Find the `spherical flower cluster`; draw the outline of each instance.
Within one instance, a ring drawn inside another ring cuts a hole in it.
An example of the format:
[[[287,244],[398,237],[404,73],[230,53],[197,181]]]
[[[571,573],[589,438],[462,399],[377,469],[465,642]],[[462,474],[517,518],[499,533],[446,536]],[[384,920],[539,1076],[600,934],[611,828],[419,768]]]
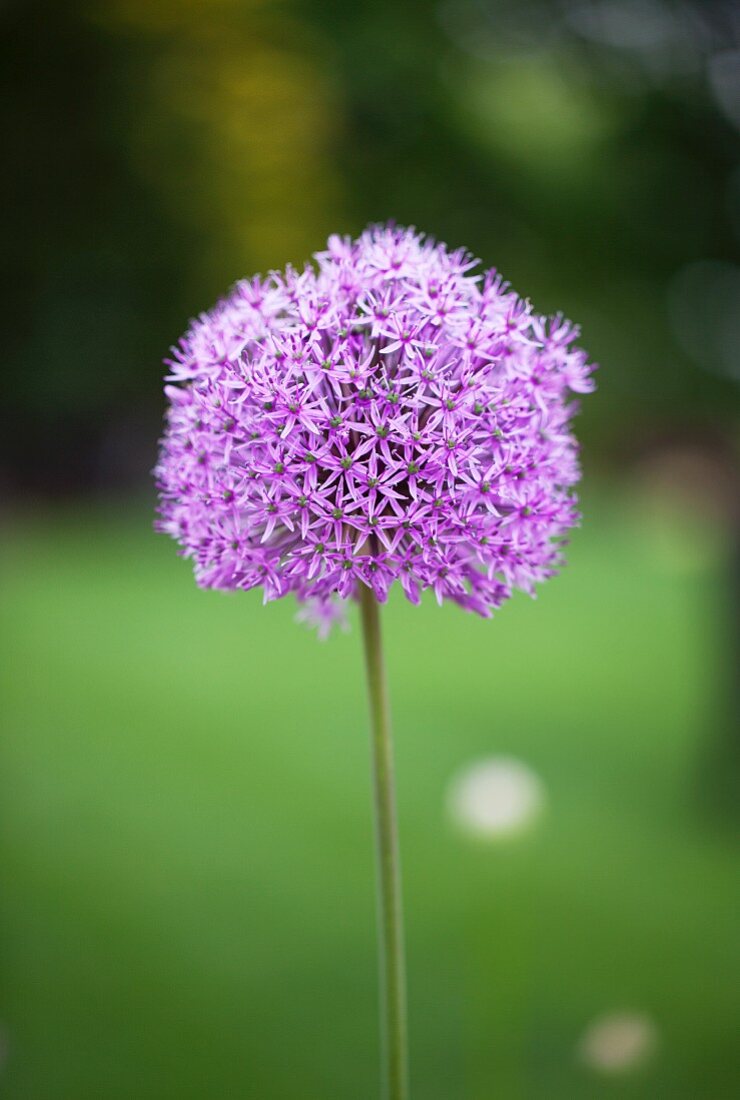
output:
[[[232,590],[263,586],[266,601],[292,592],[325,627],[341,614],[342,604],[366,584],[382,602],[395,580],[414,604],[424,589],[487,616],[518,587],[529,592],[560,565],[562,536],[579,519],[571,489],[579,474],[569,394],[593,389],[586,353],[572,346],[579,330],[563,319],[539,316],[494,271],[471,275],[476,263],[465,250],[450,251],[411,230],[373,226],[356,241],[334,235],[314,265],[237,283],[228,297],[194,322],[169,362],[167,424],[156,473],[161,497],[159,529],[173,536],[193,561],[199,585]]]

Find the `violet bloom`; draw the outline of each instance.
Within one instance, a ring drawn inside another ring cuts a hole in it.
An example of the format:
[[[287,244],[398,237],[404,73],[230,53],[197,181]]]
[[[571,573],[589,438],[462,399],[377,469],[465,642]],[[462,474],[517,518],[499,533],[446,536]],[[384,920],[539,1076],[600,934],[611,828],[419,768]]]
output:
[[[409,229],[373,227],[356,241],[332,236],[314,266],[238,283],[228,297],[193,323],[171,362],[168,421],[156,473],[161,495],[159,528],[177,539],[203,587],[247,589],[262,585],[266,601],[294,592],[308,615],[327,631],[353,596],[360,603],[371,717],[380,922],[384,1096],[389,1100],[408,1100],[404,950],[390,718],[378,609],[396,580],[414,604],[425,588],[487,617],[516,587],[529,591],[559,566],[562,536],[578,519],[571,490],[579,475],[569,393],[593,389],[586,354],[572,345],[578,330],[562,319],[538,316],[496,273],[470,274],[476,263],[465,250],[451,252]]]
[[[325,629],[341,616],[343,603],[367,586],[382,603],[396,580],[414,604],[425,589],[487,617],[517,588],[528,591],[559,568],[562,536],[578,519],[572,488],[579,475],[569,393],[593,389],[586,353],[572,346],[579,330],[561,317],[541,317],[493,271],[472,275],[476,262],[464,249],[452,252],[407,228],[371,227],[357,241],[333,235],[312,266],[237,283],[227,298],[193,323],[170,362],[167,426],[156,471],[161,497],[159,529],[173,536],[193,561],[199,585],[230,590],[262,586],[266,602],[293,592]]]

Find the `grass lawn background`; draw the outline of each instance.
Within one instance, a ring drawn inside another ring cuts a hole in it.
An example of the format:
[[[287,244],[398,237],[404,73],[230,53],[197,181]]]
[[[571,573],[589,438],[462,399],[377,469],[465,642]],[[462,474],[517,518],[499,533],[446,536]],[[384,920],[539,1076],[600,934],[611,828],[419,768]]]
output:
[[[293,621],[296,606],[289,599],[262,609],[260,594],[200,593],[169,540],[151,534],[147,502],[17,516],[4,535],[0,874],[2,1094],[10,1100],[172,1100],[239,1097],[273,1100],[362,1100],[378,1096],[373,858],[365,703],[358,624],[324,643]],[[702,812],[713,778],[701,766],[720,719],[720,592],[710,572],[675,569],[656,553],[638,514],[605,493],[570,549],[568,569],[532,601],[519,596],[489,623],[428,600],[420,609],[393,598],[384,617],[395,723],[409,964],[413,1093],[418,1100],[593,1100],[597,1098],[720,1100],[738,1095],[732,1064],[737,1005],[737,865],[726,832]],[[491,847],[456,837],[444,815],[445,786],[459,766],[498,752],[521,757],[540,774],[548,790],[548,811],[530,835]],[[624,1008],[649,1013],[660,1033],[659,1051],[643,1070],[626,1078],[601,1078],[578,1063],[576,1043],[593,1016]]]

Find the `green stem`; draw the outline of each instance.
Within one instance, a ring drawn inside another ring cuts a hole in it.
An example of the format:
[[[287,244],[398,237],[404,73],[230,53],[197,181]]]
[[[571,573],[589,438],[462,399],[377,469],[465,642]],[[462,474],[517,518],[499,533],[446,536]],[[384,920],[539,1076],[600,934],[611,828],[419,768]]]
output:
[[[370,708],[378,878],[381,990],[382,1005],[381,1018],[384,1087],[387,1100],[408,1100],[408,1065],[405,972],[398,833],[396,816],[393,754],[388,693],[382,651],[379,610],[373,591],[361,583],[359,592]]]

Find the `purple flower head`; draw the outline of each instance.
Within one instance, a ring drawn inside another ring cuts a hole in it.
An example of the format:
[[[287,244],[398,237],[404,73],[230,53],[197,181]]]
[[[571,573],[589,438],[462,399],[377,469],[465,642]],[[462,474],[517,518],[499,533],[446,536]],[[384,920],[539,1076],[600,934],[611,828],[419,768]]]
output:
[[[562,535],[579,519],[571,488],[578,479],[577,447],[568,422],[574,410],[568,391],[587,392],[594,388],[585,352],[572,346],[579,330],[560,317],[540,317],[493,271],[471,275],[476,263],[464,249],[452,252],[407,228],[371,227],[356,241],[333,235],[313,266],[237,283],[228,297],[193,323],[169,362],[167,424],[156,473],[161,499],[159,529],[173,536],[192,560],[199,585],[232,590],[263,586],[265,601],[293,593],[327,629],[361,585],[368,585],[382,602],[396,580],[414,604],[425,588],[487,617],[518,587],[531,593],[534,583],[552,575],[560,564]]]

